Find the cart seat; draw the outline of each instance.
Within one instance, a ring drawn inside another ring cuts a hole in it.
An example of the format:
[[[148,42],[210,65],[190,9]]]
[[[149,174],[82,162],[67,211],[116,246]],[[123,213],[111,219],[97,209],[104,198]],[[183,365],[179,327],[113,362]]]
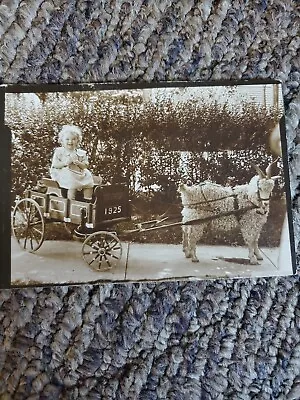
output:
[[[41,185],[48,187],[55,188],[59,189],[60,187],[58,183],[54,180],[50,178],[42,178],[40,181]]]
[[[58,183],[58,182],[50,178],[42,178],[41,180],[40,178],[38,185],[42,187],[47,188],[47,193],[53,194],[59,196],[63,196],[61,197],[67,198],[67,189],[61,188]]]
[[[59,189],[60,187],[57,181],[54,180],[50,178],[43,178],[39,181],[41,185],[48,187],[55,188]],[[101,185],[102,181],[102,178],[98,176],[93,176],[94,184],[94,186],[98,186]]]
[[[56,194],[59,195],[61,194],[62,197],[67,198],[67,189],[63,188],[59,186],[58,182],[50,178],[42,178],[41,180],[40,178],[39,184],[44,187],[47,187],[47,192],[49,192],[49,188],[51,192]],[[98,176],[93,176],[94,182],[94,189],[99,186],[100,186],[102,182],[102,178]]]

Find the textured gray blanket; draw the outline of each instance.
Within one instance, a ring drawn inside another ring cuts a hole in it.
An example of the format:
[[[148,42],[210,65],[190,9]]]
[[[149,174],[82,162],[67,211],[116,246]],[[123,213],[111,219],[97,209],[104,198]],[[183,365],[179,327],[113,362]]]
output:
[[[300,399],[300,339],[299,276],[286,278],[126,284],[107,284],[98,286],[60,287],[41,289],[22,289],[0,292],[0,399],[219,399],[289,399]],[[300,105],[300,34],[300,15],[299,2],[290,0],[252,1],[193,1],[119,0],[109,1],[5,0],[0,2],[0,75],[5,83],[85,82],[244,79],[255,78],[274,78],[282,80],[287,119],[288,148],[290,157],[292,194],[296,193],[297,177],[300,172],[298,156]],[[300,239],[299,216],[294,209],[296,245]]]

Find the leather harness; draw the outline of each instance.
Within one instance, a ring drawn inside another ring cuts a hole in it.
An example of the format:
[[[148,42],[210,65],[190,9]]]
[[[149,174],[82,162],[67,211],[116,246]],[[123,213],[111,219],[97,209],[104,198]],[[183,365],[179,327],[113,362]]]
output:
[[[198,203],[183,204],[184,207],[198,208],[198,207],[205,211],[209,211],[212,212],[216,210],[211,205],[211,202],[212,203],[232,197],[233,197],[234,202],[233,203],[234,209],[234,213],[238,222],[239,222],[242,216],[245,211],[244,209],[239,208],[238,198],[237,194],[234,193],[234,189],[232,189],[233,193],[232,194],[215,199],[208,199],[204,193],[203,189],[201,184],[201,193],[205,201],[197,202]],[[257,181],[257,194],[258,200],[261,204],[262,201],[269,201],[269,198],[262,198],[260,194],[259,187],[259,181]],[[258,213],[260,208],[261,207],[254,203],[248,198],[247,200],[252,204],[253,204],[253,209],[257,208]],[[204,204],[208,206],[208,208],[199,207]],[[250,209],[246,209],[247,212]]]

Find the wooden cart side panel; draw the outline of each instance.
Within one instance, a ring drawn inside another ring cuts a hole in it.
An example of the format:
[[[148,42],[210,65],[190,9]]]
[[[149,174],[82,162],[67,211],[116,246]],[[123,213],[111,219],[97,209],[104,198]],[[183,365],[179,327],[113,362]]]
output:
[[[82,223],[82,215],[84,214],[85,223],[90,227],[95,227],[101,224],[109,224],[126,220],[131,219],[131,210],[129,198],[129,191],[127,186],[120,184],[118,185],[112,185],[101,187],[96,187],[95,192],[95,202],[94,204],[76,200],[70,200],[63,197],[52,194],[33,191],[28,191],[27,196],[35,200],[39,205],[43,214],[48,220],[59,221],[68,221],[78,225]]]
[[[70,201],[69,213],[69,217],[72,223],[80,225],[81,223],[82,213],[84,214],[85,218],[85,222],[88,223],[91,218],[91,212],[92,214],[91,208],[91,204],[89,203],[79,201],[75,200],[71,200],[73,201]]]
[[[64,219],[68,217],[68,199],[52,195],[49,195],[49,208],[48,210],[50,219],[55,219],[60,221],[64,221]]]
[[[26,197],[29,197],[36,201],[40,207],[42,212],[47,212],[47,195],[45,194],[33,191],[29,191]]]
[[[68,221],[79,225],[81,221],[82,210],[84,210],[87,220],[88,221],[92,219],[92,205],[89,203],[73,200],[71,201],[63,197],[49,194],[45,194],[33,191],[28,191],[26,196],[31,198],[37,202],[40,207],[43,214],[48,220],[59,221]]]

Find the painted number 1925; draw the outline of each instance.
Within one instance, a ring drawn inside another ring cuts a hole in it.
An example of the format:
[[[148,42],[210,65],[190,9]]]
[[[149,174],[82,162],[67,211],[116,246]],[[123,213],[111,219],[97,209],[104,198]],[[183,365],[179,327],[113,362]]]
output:
[[[104,214],[107,215],[120,214],[122,211],[122,206],[120,205],[117,206],[109,207],[104,208]]]

